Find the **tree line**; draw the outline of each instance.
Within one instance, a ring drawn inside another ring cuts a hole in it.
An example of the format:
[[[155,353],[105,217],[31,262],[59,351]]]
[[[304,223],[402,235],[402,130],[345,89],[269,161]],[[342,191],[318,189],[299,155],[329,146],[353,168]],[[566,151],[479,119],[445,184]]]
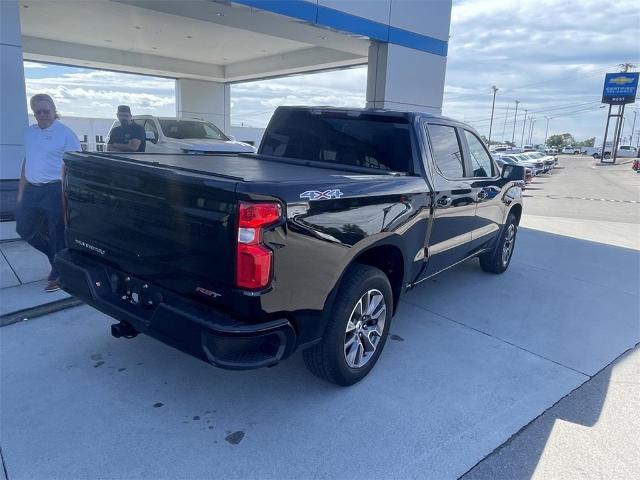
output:
[[[562,148],[567,146],[578,147],[576,148],[587,147],[595,147],[595,136],[582,141],[577,141],[574,136],[569,133],[560,134],[552,135],[548,138],[546,142],[546,146],[552,148]]]

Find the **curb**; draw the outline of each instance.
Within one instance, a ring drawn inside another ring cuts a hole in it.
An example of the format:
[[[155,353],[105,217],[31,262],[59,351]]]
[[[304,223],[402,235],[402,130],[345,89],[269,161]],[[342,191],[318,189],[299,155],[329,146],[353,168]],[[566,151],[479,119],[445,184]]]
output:
[[[83,302],[75,298],[67,298],[50,303],[16,311],[0,316],[0,327],[3,327],[22,321],[35,318],[77,306],[83,304]]]

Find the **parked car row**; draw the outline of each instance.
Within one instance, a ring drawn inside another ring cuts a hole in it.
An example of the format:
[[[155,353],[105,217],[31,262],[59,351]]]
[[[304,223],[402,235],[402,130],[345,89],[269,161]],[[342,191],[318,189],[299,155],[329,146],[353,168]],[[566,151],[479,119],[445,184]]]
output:
[[[555,156],[546,154],[541,152],[533,151],[534,152],[512,153],[493,153],[494,158],[500,167],[508,164],[515,165],[520,165],[525,167],[525,185],[531,183],[535,176],[547,173],[553,169],[557,164],[557,159]]]
[[[494,145],[489,148],[492,155],[512,155],[528,153],[538,153],[549,156],[554,156],[559,153],[567,155],[577,155],[579,154],[591,156],[596,159],[600,158],[602,153],[602,146],[598,147],[580,147],[566,146],[559,151],[555,148],[544,148],[544,150],[536,151],[534,146],[530,145],[525,145],[521,148],[517,147],[512,147],[508,145]],[[640,158],[640,150],[636,147],[629,145],[620,145],[617,150],[616,156],[619,158]],[[612,147],[608,144],[605,150],[605,159],[611,156]]]

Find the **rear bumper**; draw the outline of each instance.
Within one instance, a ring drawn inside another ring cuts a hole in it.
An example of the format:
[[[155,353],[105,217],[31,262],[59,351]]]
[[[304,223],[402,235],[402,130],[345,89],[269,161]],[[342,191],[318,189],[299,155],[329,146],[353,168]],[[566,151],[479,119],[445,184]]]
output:
[[[66,249],[56,256],[55,265],[60,273],[60,284],[65,291],[115,319],[129,324],[139,332],[148,335],[176,348],[219,367],[233,369],[248,369],[274,365],[291,354],[296,346],[296,334],[288,319],[278,319],[262,323],[247,323],[205,305],[197,304],[189,299],[145,281],[133,277],[90,258]]]

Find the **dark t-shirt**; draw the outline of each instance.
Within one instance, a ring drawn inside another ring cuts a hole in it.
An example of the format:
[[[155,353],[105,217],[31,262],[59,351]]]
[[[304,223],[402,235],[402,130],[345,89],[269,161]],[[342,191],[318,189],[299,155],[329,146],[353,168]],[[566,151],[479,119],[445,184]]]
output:
[[[138,139],[142,142],[136,152],[144,152],[146,145],[145,131],[143,127],[131,121],[127,126],[118,126],[112,129],[109,138],[109,144],[119,143],[120,144],[126,144],[132,139]]]

